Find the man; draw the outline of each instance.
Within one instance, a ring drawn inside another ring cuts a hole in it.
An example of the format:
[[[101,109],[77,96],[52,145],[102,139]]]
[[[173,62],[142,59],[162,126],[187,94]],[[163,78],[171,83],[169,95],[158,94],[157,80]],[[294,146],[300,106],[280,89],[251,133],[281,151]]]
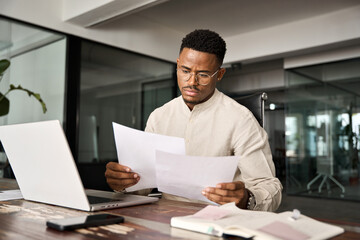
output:
[[[177,64],[177,70],[178,86],[181,92],[181,96],[172,100],[161,107],[153,111],[148,120],[145,131],[184,138],[186,146],[186,154],[196,156],[216,156],[239,155],[240,158],[234,181],[229,183],[220,183],[215,187],[208,187],[201,192],[211,201],[222,204],[234,201],[239,208],[248,209],[272,211],[276,210],[280,204],[282,187],[279,181],[275,176],[275,172],[266,132],[258,123],[250,111],[216,89],[216,83],[220,81],[227,70],[221,67],[226,50],[226,45],[223,39],[216,33],[209,30],[194,30],[183,39]],[[109,186],[115,190],[120,191],[137,183],[141,176],[131,171],[130,167],[111,162],[107,164],[106,176]],[[185,199],[167,194],[163,194],[164,198],[185,200]]]

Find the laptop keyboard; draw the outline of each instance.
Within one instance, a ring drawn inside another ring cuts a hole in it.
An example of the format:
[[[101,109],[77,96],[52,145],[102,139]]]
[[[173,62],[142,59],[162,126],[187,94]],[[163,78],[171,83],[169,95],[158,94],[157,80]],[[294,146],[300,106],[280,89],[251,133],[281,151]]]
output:
[[[120,199],[115,199],[107,198],[103,197],[91,196],[88,195],[87,197],[89,201],[90,204],[106,203],[108,202],[121,201]]]

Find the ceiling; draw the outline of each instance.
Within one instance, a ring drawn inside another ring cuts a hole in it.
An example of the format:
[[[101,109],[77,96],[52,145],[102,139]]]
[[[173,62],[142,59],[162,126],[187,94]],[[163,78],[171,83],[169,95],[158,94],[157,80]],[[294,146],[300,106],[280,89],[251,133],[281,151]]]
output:
[[[167,0],[153,0],[149,6],[136,11],[129,11],[127,14],[115,17],[93,26],[93,28],[100,28],[107,24],[116,26],[116,22],[120,22],[127,18],[145,20],[179,32],[183,36],[197,28],[204,28],[211,29],[221,34],[225,39],[225,41],[233,36],[268,28],[279,25],[311,18],[332,12],[360,5],[360,0]],[[147,2],[150,0],[137,0],[137,2]]]
[[[162,26],[176,32],[181,36],[197,28],[207,28],[219,32],[226,40],[234,36],[292,22],[299,21],[302,19],[314,18],[321,15],[360,5],[360,0],[166,0],[152,0],[155,4],[151,4],[147,7],[136,11],[130,11],[124,15],[120,15],[104,21],[97,25],[90,27],[95,29],[104,27],[117,28],[116,22],[121,22],[125,19],[145,20]],[[131,61],[126,57],[123,61],[129,65],[140,65]],[[151,0],[128,0],[128,2],[145,2]],[[97,56],[98,59],[108,62],[104,51],[101,52],[105,54],[103,58]],[[158,69],[168,69],[161,65]],[[27,37],[25,42],[30,42]],[[103,10],[99,12],[106,14]],[[127,66],[125,63],[120,66]],[[113,0],[119,2],[120,0]],[[113,61],[113,59],[108,60]]]
[[[14,0],[6,4],[4,8],[0,8],[0,14],[69,34],[71,34],[119,48],[169,61],[174,61],[178,54],[178,46],[183,36],[197,28],[207,28],[220,33],[228,44],[230,50],[225,59],[225,63],[252,62],[295,56],[306,53],[327,50],[357,44],[359,39],[350,38],[357,35],[345,34],[351,32],[359,32],[350,30],[352,21],[341,30],[341,23],[333,28],[326,28],[323,35],[306,38],[306,34],[312,34],[327,21],[329,15],[334,16],[343,16],[352,10],[360,7],[360,0],[90,0],[66,0],[56,1],[36,0],[33,5],[24,0]],[[17,8],[20,4],[27,8],[45,5],[43,9],[49,8],[53,10],[42,10],[37,13],[38,17]],[[302,26],[306,29],[313,18],[317,25],[307,31],[297,31],[297,26]],[[350,17],[356,17],[356,9]],[[0,35],[0,47],[3,40]],[[68,19],[62,16],[68,14]]]
[[[253,0],[167,0],[169,1],[158,0],[164,3],[155,4],[143,10],[107,21],[107,22],[120,21],[124,18],[136,16],[164,26],[182,33],[187,33],[197,28],[206,28],[214,30],[218,32],[225,38],[240,34],[300,20],[355,6],[360,5],[360,1],[356,0]]]

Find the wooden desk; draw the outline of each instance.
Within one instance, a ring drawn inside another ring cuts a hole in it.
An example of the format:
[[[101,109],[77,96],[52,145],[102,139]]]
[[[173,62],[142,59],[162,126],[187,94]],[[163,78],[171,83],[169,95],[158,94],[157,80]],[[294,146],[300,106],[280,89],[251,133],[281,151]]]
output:
[[[80,216],[94,213],[89,213],[55,206],[22,200],[4,201],[0,203],[0,239],[57,239],[65,237],[69,239],[171,239],[222,239],[202,234],[183,230],[170,227],[170,219],[174,216],[180,216],[192,214],[204,207],[205,205],[194,203],[186,203],[162,199],[155,203],[104,211],[114,214],[125,216],[125,223],[116,225],[116,227],[98,227],[66,232],[61,232],[47,228],[45,223],[48,219],[65,217]],[[360,227],[355,227],[350,224],[341,223],[341,227],[349,226],[349,229],[343,234],[334,238],[335,240],[346,239],[360,239],[360,231],[356,232]],[[11,189],[17,188],[15,180],[0,179],[0,190]]]

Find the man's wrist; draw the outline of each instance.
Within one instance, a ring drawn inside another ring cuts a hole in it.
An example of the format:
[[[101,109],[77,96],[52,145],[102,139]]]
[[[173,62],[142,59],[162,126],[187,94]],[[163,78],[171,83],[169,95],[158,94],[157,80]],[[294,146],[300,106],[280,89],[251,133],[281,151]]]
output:
[[[253,210],[255,208],[256,202],[255,196],[250,190],[246,189],[248,193],[248,199],[246,207],[246,209]]]

